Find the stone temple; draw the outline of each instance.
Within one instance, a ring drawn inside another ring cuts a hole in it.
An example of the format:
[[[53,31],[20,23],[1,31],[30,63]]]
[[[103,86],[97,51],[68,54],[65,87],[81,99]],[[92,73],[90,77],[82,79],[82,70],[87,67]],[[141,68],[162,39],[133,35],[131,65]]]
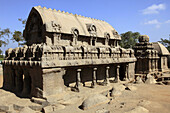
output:
[[[136,44],[133,49],[134,49],[135,56],[137,59],[136,63],[135,64],[135,75],[138,76],[142,76],[146,77],[148,74],[152,75],[157,76],[164,73],[169,72],[168,65],[168,59],[167,59],[169,55],[170,55],[168,50],[167,50],[165,46],[158,42],[149,42],[149,36],[145,35],[141,35],[140,37],[139,35],[139,43],[136,43]]]
[[[75,90],[80,91],[85,86],[87,82],[90,82],[92,88],[95,88],[96,82],[101,81],[102,84],[105,85],[109,84],[109,79],[113,77],[115,82],[119,81],[130,80],[134,79],[135,67],[135,63],[136,59],[134,55],[134,51],[131,49],[125,49],[120,47],[119,44],[121,38],[117,31],[110,25],[107,22],[100,20],[82,16],[77,14],[73,15],[72,13],[58,11],[37,6],[38,7],[33,7],[29,15],[24,32],[24,36],[26,40],[26,45],[12,49],[11,48],[6,51],[6,60],[2,61],[3,67],[3,71],[4,79],[3,88],[10,91],[22,96],[27,96],[31,97],[33,96],[43,98],[50,95],[62,93],[65,89],[65,87],[70,87],[70,84],[74,84]]]
[[[149,36],[145,35],[141,35],[139,38],[139,43],[136,44],[133,49],[134,49],[135,53],[135,58],[136,56],[137,60],[135,67],[136,65],[135,69],[135,73],[138,74],[144,74],[142,75],[151,74],[157,74],[158,72],[158,59],[159,61],[158,51],[154,49],[153,44],[149,42]]]

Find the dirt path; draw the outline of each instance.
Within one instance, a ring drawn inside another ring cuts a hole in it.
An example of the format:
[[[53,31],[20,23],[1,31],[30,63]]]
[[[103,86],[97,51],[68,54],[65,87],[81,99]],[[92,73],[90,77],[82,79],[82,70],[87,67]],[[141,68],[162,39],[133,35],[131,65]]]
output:
[[[139,85],[138,87],[137,94],[143,99],[147,100],[151,102],[151,104],[147,106],[145,106],[150,112],[155,113],[166,113],[170,112],[170,85],[149,85],[143,84],[145,85]]]
[[[139,84],[134,84],[132,85],[138,89],[134,91],[125,90],[121,96],[117,97],[116,96],[110,104],[105,104],[97,106],[91,109],[85,110],[81,110],[77,107],[82,103],[80,102],[79,102],[76,104],[68,106],[64,109],[60,111],[57,112],[60,113],[68,113],[66,112],[70,111],[70,113],[96,113],[94,112],[101,109],[105,109],[110,111],[110,113],[123,113],[131,110],[138,106],[141,106],[149,110],[149,113],[169,113],[170,111],[170,85],[157,85]],[[86,93],[83,94],[86,95]]]

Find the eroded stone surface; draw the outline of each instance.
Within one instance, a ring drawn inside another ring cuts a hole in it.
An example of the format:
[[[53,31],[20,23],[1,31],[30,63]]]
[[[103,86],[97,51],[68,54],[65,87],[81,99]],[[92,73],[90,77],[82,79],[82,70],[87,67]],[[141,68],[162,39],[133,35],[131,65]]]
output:
[[[45,106],[49,105],[49,102],[47,100],[39,98],[32,97],[31,100],[33,102],[39,104],[43,106]]]
[[[0,112],[5,112],[9,110],[9,106],[2,106],[1,104],[0,108]]]
[[[122,95],[122,92],[119,90],[113,90],[111,93],[111,97],[116,97]]]
[[[18,112],[20,113],[35,113],[37,112],[28,107],[25,107]]]
[[[83,102],[81,106],[81,108],[85,110],[88,109],[92,108],[101,104],[105,104],[109,102],[110,100],[105,96],[101,94],[95,94],[97,95],[92,95],[86,98]]]

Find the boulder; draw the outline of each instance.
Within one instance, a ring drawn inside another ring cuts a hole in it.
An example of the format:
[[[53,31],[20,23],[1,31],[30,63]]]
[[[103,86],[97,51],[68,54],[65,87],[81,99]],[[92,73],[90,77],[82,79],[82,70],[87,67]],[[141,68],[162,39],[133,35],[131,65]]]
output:
[[[46,113],[50,113],[54,111],[53,108],[53,106],[47,106],[43,108],[43,112]]]
[[[33,102],[39,104],[43,106],[45,106],[49,105],[49,102],[47,100],[39,98],[32,97],[31,100]]]
[[[101,94],[94,94],[96,95],[92,95],[85,99],[82,104],[81,107],[81,108],[85,110],[88,109],[89,109],[96,106],[107,103],[110,101],[107,97]]]
[[[13,104],[13,109],[19,111],[24,108],[24,106]]]
[[[113,97],[119,96],[123,93],[121,92],[124,91],[126,87],[124,85],[120,84],[114,84],[114,85],[111,92],[110,96]]]
[[[41,111],[42,110],[42,106],[40,105],[30,105],[29,108],[31,108],[33,110],[37,111]]]
[[[114,97],[119,96],[123,93],[119,90],[112,90],[111,95],[109,96]]]
[[[21,109],[19,113],[35,113],[37,112],[28,107],[26,107],[22,109],[22,111]]]
[[[115,90],[124,91],[126,87],[122,84],[114,84],[113,88],[111,89]]]
[[[0,112],[5,112],[9,110],[9,107],[7,106],[0,106]]]
[[[149,109],[148,111],[146,108],[139,106],[138,106],[133,109],[127,112],[124,113],[149,113]]]

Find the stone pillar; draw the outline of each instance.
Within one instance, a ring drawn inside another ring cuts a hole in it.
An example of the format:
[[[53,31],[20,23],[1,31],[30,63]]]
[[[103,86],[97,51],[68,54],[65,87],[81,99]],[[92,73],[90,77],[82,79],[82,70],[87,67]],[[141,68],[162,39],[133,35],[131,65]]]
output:
[[[81,86],[80,87],[81,83],[80,84],[81,81],[81,77],[80,79],[81,73],[81,69],[77,69],[76,82],[75,88],[79,91]]]
[[[155,66],[156,71],[158,71],[158,59],[156,59]]]
[[[126,64],[125,72],[125,76],[124,80],[127,81],[129,77],[128,76],[128,68],[129,64]]]
[[[155,60],[153,58],[152,62],[153,60],[152,65],[152,71],[155,71]]]
[[[120,81],[119,77],[119,73],[120,65],[117,65],[116,70],[116,75],[115,82],[119,82]]]
[[[93,72],[92,79],[91,87],[94,88],[95,87],[95,83],[97,83],[96,74],[97,68],[93,68]],[[95,82],[95,80],[96,80],[96,81]]]
[[[106,85],[109,84],[109,78],[108,80],[109,76],[109,71],[110,67],[108,66],[107,65],[106,70],[105,79],[103,83]]]
[[[150,59],[149,61],[149,72],[153,71],[152,70],[152,63]]]

